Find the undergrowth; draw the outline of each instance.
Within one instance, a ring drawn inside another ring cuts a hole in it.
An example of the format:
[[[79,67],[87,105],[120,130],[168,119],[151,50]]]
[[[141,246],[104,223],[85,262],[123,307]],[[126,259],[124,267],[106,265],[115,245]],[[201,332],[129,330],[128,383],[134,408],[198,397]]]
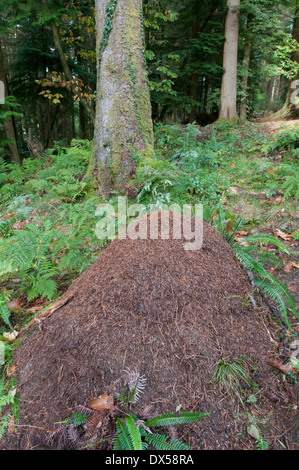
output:
[[[298,130],[284,132],[274,137],[252,124],[218,123],[206,134],[195,126],[157,126],[155,132],[155,153],[152,157],[141,160],[134,154],[131,159],[137,163],[136,176],[130,183],[139,191],[136,201],[150,207],[162,208],[172,203],[193,205],[201,202],[204,206],[204,219],[215,227],[233,248],[237,256],[249,274],[254,292],[260,292],[278,309],[282,322],[290,327],[290,314],[298,318],[295,303],[285,284],[269,271],[268,266],[281,264],[280,253],[289,256],[289,251],[277,237],[265,234],[253,234],[249,231],[259,224],[261,219],[239,215],[227,207],[230,203],[236,208],[240,196],[232,193],[232,187],[237,186],[251,204],[257,191],[261,191],[267,201],[282,201],[277,209],[288,214],[297,209],[299,192],[298,183]],[[22,327],[10,302],[16,300],[25,311],[25,323],[33,317],[28,308],[43,300],[43,306],[56,299],[68,286],[98,255],[104,242],[98,240],[94,231],[97,220],[95,213],[100,200],[94,191],[93,184],[84,180],[93,144],[87,141],[73,141],[71,148],[56,147],[46,152],[38,159],[26,158],[21,166],[13,165],[0,156],[0,281],[1,285],[0,304],[0,334]],[[136,426],[135,416],[122,417],[117,423],[119,436],[114,445],[124,447],[124,438],[135,436],[140,448],[140,438],[143,443],[154,444],[152,434],[145,435],[145,427]],[[11,418],[15,414],[16,398],[8,392],[14,389],[13,382],[0,382],[0,403],[11,406],[11,411],[0,418],[0,437],[8,426]],[[272,213],[267,214],[266,210],[275,206],[258,206],[264,220],[268,221]],[[162,436],[156,438],[156,446],[161,449],[169,442]],[[294,240],[298,239],[298,226],[290,225],[290,232]],[[2,342],[8,351],[10,343],[1,335]],[[243,231],[247,236],[237,237]],[[110,201],[114,204],[116,195]],[[4,364],[2,371],[7,370]]]

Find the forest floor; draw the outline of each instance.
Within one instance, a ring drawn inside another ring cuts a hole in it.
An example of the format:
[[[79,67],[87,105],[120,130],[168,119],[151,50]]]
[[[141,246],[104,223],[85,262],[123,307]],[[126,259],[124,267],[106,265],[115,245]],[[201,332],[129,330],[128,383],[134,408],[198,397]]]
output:
[[[219,403],[230,403],[229,408],[219,411],[222,435],[209,422],[205,431],[193,424],[180,433],[195,448],[292,449],[298,447],[299,422],[295,415],[298,407],[297,362],[289,375],[283,367],[298,350],[291,349],[299,334],[299,318],[298,314],[299,224],[298,210],[299,190],[298,160],[299,156],[299,121],[271,121],[238,124],[220,124],[203,129],[193,126],[156,126],[156,153],[154,157],[138,164],[136,175],[130,183],[140,203],[160,207],[171,202],[190,205],[200,202],[204,204],[204,219],[218,230],[226,241],[254,257],[263,269],[283,284],[282,290],[270,290],[265,302],[256,300],[264,322],[258,329],[261,339],[264,333],[276,350],[279,360],[271,370],[269,378],[273,392],[267,391],[267,383],[252,383],[241,401],[222,391],[216,400],[208,393],[210,406],[219,410]],[[84,179],[91,150],[91,142],[75,141],[70,149],[58,145],[38,159],[27,158],[20,170],[1,160],[0,243],[0,286],[0,338],[6,345],[6,362],[2,368],[2,378],[0,382],[0,403],[10,403],[10,411],[4,406],[0,418],[0,436],[6,432],[11,435],[17,430],[19,409],[23,401],[18,399],[18,384],[12,359],[14,339],[23,327],[67,290],[71,283],[95,261],[105,244],[95,237],[94,228],[97,221],[95,209],[102,200],[95,192],[92,184]],[[286,286],[294,306],[283,293]],[[118,194],[108,202],[116,206]],[[262,351],[263,344],[256,344],[256,349]]]

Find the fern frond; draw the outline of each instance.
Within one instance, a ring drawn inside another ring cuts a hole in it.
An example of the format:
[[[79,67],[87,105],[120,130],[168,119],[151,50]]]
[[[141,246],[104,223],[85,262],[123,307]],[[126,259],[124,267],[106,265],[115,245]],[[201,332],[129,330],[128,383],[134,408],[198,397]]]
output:
[[[132,439],[127,426],[125,422],[119,418],[116,421],[116,437],[115,441],[118,448],[118,450],[134,450]]]
[[[164,414],[151,418],[145,422],[145,426],[149,427],[168,426],[172,426],[187,423],[192,423],[200,420],[210,415],[208,413],[186,412],[182,412],[178,417],[175,412],[171,412],[173,413],[168,413]]]
[[[6,432],[9,425],[10,419],[11,419],[11,415],[6,415],[0,418],[0,441],[4,436],[4,435]]]
[[[78,427],[86,423],[86,422],[90,417],[90,415],[89,415],[78,413],[74,412],[76,413],[73,413],[71,418],[70,420],[72,424],[76,427]]]
[[[190,450],[190,447],[178,440],[169,438],[167,435],[153,434],[148,434],[145,438],[146,442],[154,446],[156,450],[160,450],[181,451]]]
[[[128,416],[125,418],[128,429],[130,435],[134,450],[142,450],[142,445],[141,434],[139,428],[137,428],[134,420],[132,416]]]
[[[282,242],[273,236],[266,234],[255,234],[247,236],[246,237],[246,243],[253,243],[253,244],[257,243],[261,244],[268,243],[272,245],[276,246],[281,249],[281,250],[287,254],[289,254],[289,252]]]
[[[6,325],[7,325],[12,329],[13,329],[9,319],[10,319],[10,311],[7,306],[5,301],[4,300],[0,300],[0,317]]]

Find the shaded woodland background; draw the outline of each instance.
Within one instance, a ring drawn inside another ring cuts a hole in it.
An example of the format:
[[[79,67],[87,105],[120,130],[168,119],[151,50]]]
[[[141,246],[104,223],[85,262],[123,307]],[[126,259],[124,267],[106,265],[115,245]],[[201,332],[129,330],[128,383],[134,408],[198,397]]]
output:
[[[41,1],[30,0],[21,2],[1,0],[0,35],[1,46],[0,65],[2,79],[7,81],[8,94],[11,98],[7,107],[11,117],[11,128],[9,132],[1,129],[1,155],[16,161],[28,155],[53,146],[58,141],[63,145],[69,145],[73,138],[93,139],[96,80],[95,21],[94,2],[90,0],[68,2],[59,0]],[[143,4],[145,53],[148,71],[154,122],[196,123],[203,126],[215,121],[219,114],[223,58],[224,30],[227,6],[224,0],[201,1],[195,0],[172,1],[158,0],[145,0]],[[240,10],[239,49],[238,56],[238,92],[237,109],[241,117],[259,117],[265,113],[279,111],[287,101],[289,82],[295,79],[298,72],[298,44],[296,40],[298,33],[298,2],[291,0],[252,1],[242,0]],[[19,156],[6,143],[16,141]]]

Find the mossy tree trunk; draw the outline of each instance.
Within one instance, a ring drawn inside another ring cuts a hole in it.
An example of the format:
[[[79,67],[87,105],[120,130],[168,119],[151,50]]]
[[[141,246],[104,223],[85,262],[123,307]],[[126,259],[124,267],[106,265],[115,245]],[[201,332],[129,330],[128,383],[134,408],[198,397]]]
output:
[[[103,194],[108,195],[113,187],[124,188],[128,180],[134,173],[134,163],[131,157],[137,154],[140,158],[151,155],[153,147],[153,128],[150,99],[144,59],[144,54],[142,16],[142,0],[96,0],[97,50],[97,89],[96,112],[93,158],[90,165],[89,172],[98,179],[100,188]]]

